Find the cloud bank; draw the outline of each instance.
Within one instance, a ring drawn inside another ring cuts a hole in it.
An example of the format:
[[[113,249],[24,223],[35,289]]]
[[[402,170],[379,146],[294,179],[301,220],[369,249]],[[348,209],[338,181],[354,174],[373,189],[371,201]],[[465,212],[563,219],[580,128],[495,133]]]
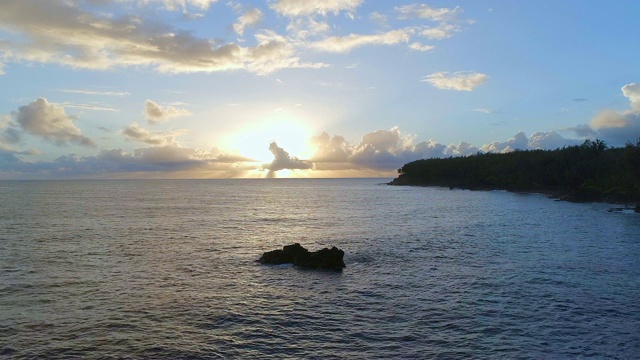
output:
[[[84,10],[80,1],[5,0],[0,3],[0,29],[23,35],[14,39],[0,42],[0,49],[6,60],[57,64],[78,68],[101,70],[119,67],[136,66],[150,67],[160,72],[176,73],[211,72],[243,69],[260,74],[265,74],[284,68],[322,67],[321,63],[302,63],[296,55],[293,46],[285,37],[268,36],[256,34],[257,45],[246,47],[231,42],[225,43],[215,39],[199,38],[190,31],[177,29],[165,23],[150,21],[138,16],[115,16],[98,12],[92,13]],[[162,1],[169,11],[193,5],[203,9],[207,8],[213,1],[176,1]],[[258,15],[254,12],[241,19],[238,30],[252,24]]]
[[[305,62],[300,58],[310,50],[329,53],[346,53],[363,46],[387,46],[404,44],[408,50],[426,52],[433,50],[436,46],[424,43],[424,39],[443,40],[462,30],[462,24],[471,22],[457,19],[462,8],[432,8],[426,5],[409,5],[392,8],[388,14],[375,13],[371,15],[374,20],[384,24],[384,30],[373,33],[339,33],[343,29],[328,22],[328,15],[345,14],[355,22],[362,21],[355,12],[364,4],[364,0],[279,0],[270,2],[263,10],[231,2],[226,4],[236,11],[243,9],[239,17],[228,26],[243,39],[225,39],[221,37],[204,37],[197,35],[195,30],[177,28],[162,16],[149,17],[149,12],[180,11],[196,20],[192,12],[207,11],[217,0],[54,0],[50,1],[30,0],[5,0],[0,3],[0,32],[11,34],[0,42],[0,74],[4,73],[2,64],[13,62],[56,64],[79,69],[102,70],[130,67],[148,68],[163,73],[206,73],[244,70],[260,75],[267,75],[283,69],[304,68],[319,69],[330,65],[324,62]],[[280,33],[280,27],[273,27],[270,17],[287,16],[289,21],[285,33]],[[392,28],[388,17],[396,13],[398,22]],[[403,22],[411,22],[411,26],[399,26]],[[244,38],[250,28],[252,34]]]

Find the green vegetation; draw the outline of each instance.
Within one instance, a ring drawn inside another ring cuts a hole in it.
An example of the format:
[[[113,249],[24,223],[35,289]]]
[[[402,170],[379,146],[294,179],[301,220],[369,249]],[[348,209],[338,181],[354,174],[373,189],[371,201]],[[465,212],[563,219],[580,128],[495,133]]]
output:
[[[553,150],[516,151],[502,154],[480,153],[472,156],[419,160],[408,163],[398,170],[399,176],[390,184],[401,185],[443,186],[471,189],[501,189],[513,191],[529,191],[547,193],[566,200],[577,201],[634,202],[640,201],[640,138],[635,145],[630,143],[621,148],[610,148],[601,140],[587,140],[582,145]]]

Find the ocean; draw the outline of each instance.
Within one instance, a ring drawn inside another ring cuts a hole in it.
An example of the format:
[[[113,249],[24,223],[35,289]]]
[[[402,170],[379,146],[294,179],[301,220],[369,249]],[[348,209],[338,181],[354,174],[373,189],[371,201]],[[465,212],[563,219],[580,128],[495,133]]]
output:
[[[489,191],[470,191],[428,187],[395,187],[382,184],[390,179],[264,179],[240,180],[0,181],[0,359],[465,359],[632,359],[640,357],[640,215],[629,211],[606,211],[614,206],[592,203],[582,204],[553,201],[542,195]],[[344,249],[346,267],[343,272],[305,270],[287,265],[271,266],[256,263],[261,253],[297,242],[311,250],[334,246]]]

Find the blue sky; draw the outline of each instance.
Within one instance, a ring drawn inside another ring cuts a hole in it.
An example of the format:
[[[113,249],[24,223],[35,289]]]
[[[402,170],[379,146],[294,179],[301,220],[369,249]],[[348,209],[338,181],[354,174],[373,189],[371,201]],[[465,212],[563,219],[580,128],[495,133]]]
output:
[[[502,152],[517,149],[551,149],[597,137],[616,147],[640,137],[640,51],[636,38],[640,31],[640,4],[636,1],[472,1],[290,0],[244,1],[186,0],[5,0],[0,2],[0,140],[0,179],[81,178],[182,178],[391,176],[406,162],[421,158],[467,155],[482,151]]]

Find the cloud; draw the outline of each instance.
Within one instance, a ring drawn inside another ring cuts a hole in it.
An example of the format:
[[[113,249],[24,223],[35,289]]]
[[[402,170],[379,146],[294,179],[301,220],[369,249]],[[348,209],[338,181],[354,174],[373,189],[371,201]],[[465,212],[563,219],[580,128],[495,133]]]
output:
[[[407,19],[416,18],[434,21],[442,21],[454,18],[461,10],[460,6],[452,9],[446,8],[433,8],[425,4],[415,4],[411,5],[405,5],[394,8],[400,15],[400,19]]]
[[[20,132],[16,125],[12,121],[11,117],[7,115],[0,115],[0,130],[2,130],[0,133],[0,145],[7,144],[16,144],[20,142],[21,138]]]
[[[5,74],[4,67],[5,66],[4,63],[0,62],[0,76]]]
[[[243,35],[245,28],[258,24],[262,19],[263,14],[259,9],[255,8],[251,8],[239,17],[236,22],[233,26],[234,31],[240,35]]]
[[[2,153],[0,149],[0,176],[7,178],[64,178],[162,178],[184,178],[188,179],[201,178],[232,178],[245,176],[258,173],[255,164],[245,163],[231,163],[212,157],[200,157],[210,155],[197,149],[185,148],[174,144],[160,147],[137,149],[132,154],[120,149],[104,149],[96,156],[78,156],[74,154],[62,156],[50,162],[28,162],[18,156],[13,155],[7,164],[2,163]],[[12,172],[2,172],[3,168],[12,168]]]
[[[388,170],[394,170],[406,163],[419,159],[474,155],[480,151],[498,153],[509,152],[518,149],[522,150],[545,149],[550,150],[566,146],[580,144],[582,140],[564,138],[556,132],[537,132],[528,137],[522,131],[505,141],[486,144],[479,147],[465,141],[455,144],[445,145],[432,140],[421,141],[415,144],[415,136],[402,133],[397,126],[388,130],[379,130],[365,134],[358,144],[351,144],[343,137],[338,135],[330,136],[325,132],[318,136],[312,138],[311,143],[314,149],[314,155],[308,160],[314,162],[314,170],[361,170],[365,169]]]
[[[255,35],[258,45],[247,52],[246,59],[246,68],[262,76],[283,68],[319,68],[326,67],[329,65],[322,63],[301,63],[299,58],[294,56],[295,52],[295,48],[291,42],[283,36],[279,35],[272,31],[268,30],[263,30]]]
[[[122,96],[127,96],[131,94],[128,92],[103,91],[92,90],[86,89],[61,89],[57,91],[68,93],[81,94],[92,95],[115,96],[121,97]]]
[[[274,173],[280,170],[288,169],[293,170],[303,170],[310,169],[314,166],[310,162],[298,159],[297,157],[293,157],[286,151],[282,148],[278,146],[276,142],[272,142],[269,146],[269,150],[274,156],[273,161],[269,164],[264,164],[263,168],[270,171],[268,177],[273,177]]]
[[[163,145],[134,149],[131,153],[121,149],[102,149],[96,155],[88,156],[80,156],[73,154],[62,156],[52,161],[26,161],[23,156],[37,154],[30,150],[20,152],[8,150],[0,144],[0,178],[14,178],[18,179],[39,178],[194,178],[228,178],[258,175],[259,165],[244,157],[234,154],[224,153],[215,148],[210,151],[195,148],[185,147],[174,141]]]
[[[497,112],[491,109],[483,108],[476,108],[478,109],[473,109],[474,112],[479,112],[487,114],[492,114]]]
[[[579,136],[585,136],[591,138],[597,138],[604,141],[608,144],[614,146],[619,146],[623,145],[627,142],[635,143],[640,136],[640,84],[634,83],[630,83],[621,88],[622,93],[630,101],[630,108],[623,111],[619,111],[608,109],[603,110],[594,117],[589,124],[584,124],[571,128],[565,129],[573,132]]]
[[[555,131],[551,131],[549,132],[537,132],[532,134],[529,138],[528,145],[528,149],[545,149],[552,150],[564,147],[565,146],[572,146],[581,144],[584,141],[581,139],[568,139],[563,137]]]
[[[446,147],[431,140],[413,144],[415,136],[403,134],[397,126],[388,130],[379,130],[365,134],[357,145],[348,143],[343,136],[336,135],[332,137],[325,132],[318,136],[312,138],[311,143],[315,150],[314,155],[309,159],[315,163],[315,169],[332,170],[359,169],[394,170],[406,162],[429,157],[443,157]]]
[[[436,47],[429,45],[424,45],[418,42],[412,42],[414,43],[410,44],[409,48],[416,51],[420,51],[424,52],[433,50]]]
[[[563,137],[558,133],[554,131],[548,132],[536,132],[529,137],[528,138],[524,132],[519,132],[511,138],[502,142],[494,142],[484,145],[480,148],[483,152],[502,153],[511,152],[515,150],[534,150],[538,149],[549,150],[554,150],[560,147],[578,145],[584,141],[580,139],[568,139]]]
[[[44,98],[39,98],[28,105],[20,107],[16,112],[12,113],[16,122],[23,131],[41,138],[57,145],[66,145],[70,143],[86,146],[90,146],[94,147],[97,145],[89,138],[81,134],[81,130],[74,125],[71,118],[66,114],[63,107],[57,104],[50,103]]]
[[[462,30],[460,24],[464,22],[458,19],[458,15],[462,12],[462,8],[458,7],[452,8],[433,8],[425,4],[416,4],[412,5],[406,5],[394,8],[400,14],[399,19],[423,19],[429,21],[436,22],[437,26],[431,26],[423,27],[419,34],[429,39],[436,40],[441,40],[452,36],[457,32]],[[464,23],[474,23],[470,19]]]
[[[310,36],[313,36],[326,33],[331,29],[328,23],[323,21],[317,21],[310,17],[306,18],[293,18],[287,27],[287,31],[296,39],[305,39]]]
[[[140,5],[144,5],[154,3],[158,3],[163,4],[166,10],[173,11],[181,10],[186,12],[190,6],[196,7],[201,10],[207,10],[210,6],[212,4],[219,0],[129,0],[129,1],[137,1]]]
[[[342,11],[346,11],[352,14],[365,0],[278,0],[270,6],[274,10],[282,15],[291,16],[301,16],[317,14],[325,15],[329,13],[337,14]]]
[[[284,68],[319,68],[325,64],[307,64],[299,61],[291,44],[283,38],[259,34],[256,38],[258,45],[254,47],[243,47],[233,43],[224,43],[219,40],[196,37],[193,32],[176,29],[166,23],[149,21],[137,16],[115,17],[99,13],[94,14],[84,11],[80,3],[69,1],[6,0],[0,3],[0,29],[17,34],[13,39],[0,42],[0,54],[8,60],[59,64],[75,68],[104,70],[118,67],[139,66],[152,68],[159,72],[174,73],[211,72],[243,69],[263,75]],[[205,8],[211,1],[172,1],[163,3],[178,6],[190,4]]]
[[[100,111],[109,111],[117,112],[121,111],[112,107],[103,105],[95,104],[74,103],[72,102],[62,102],[64,103],[59,103],[59,105],[65,108],[78,108],[87,110]]]
[[[640,84],[636,83],[632,83],[624,86],[621,89],[625,97],[629,99],[631,103],[631,107],[636,110],[640,111]]]
[[[446,145],[431,140],[416,142],[416,136],[402,133],[397,126],[387,130],[377,130],[364,134],[357,144],[351,144],[341,135],[330,136],[326,131],[310,140],[315,153],[307,160],[294,157],[274,142],[268,146],[274,157],[271,163],[260,166],[254,161],[235,153],[225,153],[214,147],[209,151],[183,146],[174,139],[181,131],[169,133],[151,132],[134,124],[121,131],[130,140],[141,141],[154,146],[135,149],[129,153],[121,149],[103,149],[93,156],[65,155],[53,161],[34,162],[23,160],[24,156],[38,154],[36,150],[18,151],[0,143],[0,177],[31,178],[89,177],[118,178],[126,177],[143,178],[157,177],[162,178],[240,177],[255,176],[262,170],[268,170],[267,177],[274,177],[277,171],[288,169],[314,171],[315,176],[346,174],[350,176],[379,176],[383,174],[392,175],[395,170],[408,162],[420,159],[475,155],[479,151],[506,152],[518,149],[553,149],[567,145],[578,145],[582,140],[566,139],[555,132],[539,132],[527,137],[522,131],[504,142],[495,142],[478,147],[468,142]],[[3,126],[8,127],[6,120]]]
[[[420,34],[430,39],[440,40],[451,37],[454,33],[462,31],[461,30],[460,26],[453,24],[449,24],[443,23],[435,27],[429,27],[421,31]]]
[[[170,132],[153,132],[141,127],[135,123],[123,129],[121,132],[127,139],[134,141],[142,142],[147,144],[161,146],[168,144],[174,143],[176,136],[182,135],[188,132],[187,130],[178,130]]]
[[[486,81],[490,78],[485,74],[470,72],[456,72],[452,73],[444,72],[437,72],[425,77],[422,81],[431,83],[435,87],[439,89],[444,89],[462,91],[471,91]]]
[[[151,100],[146,100],[145,105],[145,116],[149,123],[154,124],[165,122],[173,118],[178,117],[191,115],[191,112],[185,109],[180,108],[176,108],[172,106],[163,107]]]
[[[388,27],[389,25],[387,16],[376,11],[377,12],[373,12],[369,15],[369,19],[374,23],[381,27]]]
[[[391,45],[401,43],[407,43],[410,38],[410,30],[406,29],[400,29],[378,34],[371,35],[351,34],[347,36],[339,37],[330,37],[320,41],[310,44],[311,48],[321,51],[337,53],[341,53],[348,52],[357,47],[368,45]]]

